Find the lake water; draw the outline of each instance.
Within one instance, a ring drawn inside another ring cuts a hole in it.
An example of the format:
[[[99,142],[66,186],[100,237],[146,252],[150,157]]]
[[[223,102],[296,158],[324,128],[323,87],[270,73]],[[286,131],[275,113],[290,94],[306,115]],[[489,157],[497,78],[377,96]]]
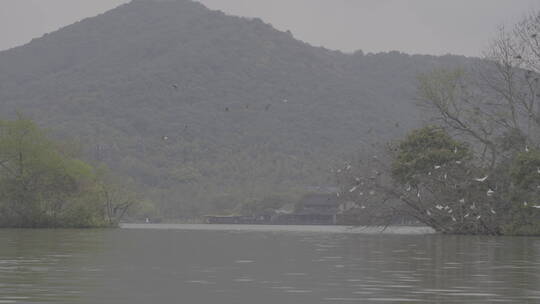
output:
[[[424,228],[392,228],[380,234],[377,229],[367,229],[324,226],[238,226],[216,225],[143,225],[126,225],[116,230],[0,230],[0,303],[151,303],[202,303],[261,304],[369,303],[540,303],[540,238],[511,237],[477,237],[436,235]]]

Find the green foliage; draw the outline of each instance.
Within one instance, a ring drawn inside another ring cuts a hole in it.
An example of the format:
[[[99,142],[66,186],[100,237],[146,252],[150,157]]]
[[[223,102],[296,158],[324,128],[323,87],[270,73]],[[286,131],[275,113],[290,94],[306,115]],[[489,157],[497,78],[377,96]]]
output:
[[[30,120],[20,118],[14,121],[0,121],[0,226],[11,227],[95,227],[112,224],[106,220],[98,186],[98,180],[95,170],[88,164],[80,160],[69,157],[60,150],[58,144],[51,140]]]
[[[512,162],[499,162],[491,169],[475,162],[467,144],[456,141],[441,128],[429,126],[411,132],[404,140],[399,143],[395,152],[392,156],[392,178],[398,188],[407,188],[403,193],[395,190],[390,191],[398,194],[400,199],[406,202],[408,212],[412,212],[415,218],[441,232],[448,233],[483,234],[540,235],[540,211],[536,206],[540,205],[538,199],[540,195],[540,150],[528,147],[524,152],[509,154]]]
[[[535,206],[540,206],[540,150],[536,149],[530,149],[529,151],[517,153],[510,167],[510,175],[512,183],[514,186],[511,190],[511,196],[510,201],[512,205],[509,211],[508,218],[508,222],[504,226],[505,233],[519,235],[540,235],[540,209],[532,207]]]
[[[521,152],[517,154],[512,165],[510,174],[512,178],[513,183],[521,190],[528,191],[538,191],[538,186],[540,186],[540,150],[536,149],[532,149],[526,152]]]
[[[429,126],[420,129],[414,130],[402,141],[398,144],[396,153],[392,168],[392,174],[399,182],[403,183],[416,184],[417,180],[413,177],[418,174],[426,174],[434,170],[435,166],[444,166],[448,164],[466,160],[471,156],[466,144],[453,140],[443,129],[433,126]]]

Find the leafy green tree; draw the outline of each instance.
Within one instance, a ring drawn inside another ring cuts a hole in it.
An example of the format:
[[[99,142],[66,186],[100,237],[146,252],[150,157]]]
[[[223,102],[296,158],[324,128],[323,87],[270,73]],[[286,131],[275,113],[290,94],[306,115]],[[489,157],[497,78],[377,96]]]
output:
[[[504,226],[505,232],[509,234],[521,234],[525,235],[534,234],[540,234],[540,150],[534,149],[526,152],[522,152],[517,155],[511,166],[510,171],[513,187],[510,194],[510,201],[512,204],[509,208],[508,219]]]
[[[413,130],[406,138],[398,144],[394,161],[392,167],[392,175],[399,181],[403,183],[414,184],[418,182],[414,175],[422,174],[426,174],[444,166],[447,166],[457,162],[462,162],[470,158],[470,154],[467,145],[464,143],[453,140],[444,130],[438,127],[430,126],[421,129]]]
[[[32,121],[20,117],[13,121],[0,121],[0,226],[13,227],[91,227],[109,225],[112,221],[106,221],[106,216],[98,187],[98,178],[93,167],[86,163],[70,156],[63,152],[60,145],[49,139]]]

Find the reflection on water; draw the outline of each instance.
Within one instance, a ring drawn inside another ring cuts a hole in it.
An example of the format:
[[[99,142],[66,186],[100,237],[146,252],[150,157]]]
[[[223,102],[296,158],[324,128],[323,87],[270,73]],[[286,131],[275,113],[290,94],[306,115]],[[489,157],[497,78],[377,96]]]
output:
[[[108,230],[0,230],[0,303],[301,303],[540,303],[540,238],[521,238],[445,236],[414,228],[396,228],[387,230],[382,235],[378,230],[337,227],[293,226],[147,225],[125,225],[126,229]]]

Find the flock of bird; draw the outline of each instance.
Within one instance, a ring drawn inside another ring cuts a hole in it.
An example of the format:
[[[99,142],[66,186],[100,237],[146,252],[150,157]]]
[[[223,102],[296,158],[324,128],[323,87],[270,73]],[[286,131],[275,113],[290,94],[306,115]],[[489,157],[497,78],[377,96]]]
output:
[[[175,83],[171,84],[171,86],[175,91],[179,91],[180,89],[180,87],[178,83]],[[269,103],[265,105],[264,108],[265,111],[269,111],[272,105],[272,104]],[[162,136],[161,139],[166,142],[167,141],[169,140],[169,137],[167,136]],[[231,110],[231,108],[227,106],[223,109],[226,112],[230,112]],[[289,103],[289,100],[287,99],[282,99],[282,103]],[[245,104],[245,109],[249,109],[249,104]],[[188,126],[186,125],[185,129],[187,129]]]
[[[468,207],[471,211],[464,214],[463,219],[469,218],[472,214],[476,220],[481,220],[482,216],[479,212],[475,203],[474,202]],[[448,205],[444,206],[440,204],[435,204],[435,209],[440,212],[446,212],[454,222],[458,222],[456,218],[453,214],[454,210]],[[359,185],[363,185],[360,181],[360,177],[355,177],[355,185],[347,191],[353,193],[359,189]],[[489,180],[489,175],[484,175],[486,176],[472,178],[472,180],[479,183],[485,183]],[[494,196],[496,192],[491,188],[489,186],[486,192],[486,196],[490,198]],[[540,209],[540,205],[531,205],[527,202],[523,202],[524,207],[529,207],[537,209]],[[486,212],[488,212],[494,215],[498,213],[492,207]],[[348,171],[353,167],[349,164],[346,164],[343,171]],[[433,216],[433,212],[427,207],[426,212],[429,217]],[[412,189],[411,185],[407,185],[405,190],[409,193]],[[461,198],[458,202],[462,205],[465,204],[465,198]],[[442,168],[442,165],[435,165],[433,169],[438,170]],[[419,199],[421,196],[420,191],[417,191],[416,195]],[[536,172],[540,175],[540,167],[536,167]],[[457,154],[459,149],[455,147],[453,152]],[[530,150],[528,146],[526,146],[524,151],[529,152]],[[361,196],[365,193],[359,191],[357,195]],[[372,189],[369,194],[374,195],[375,193]],[[447,173],[444,173],[444,179],[447,179]],[[342,172],[341,168],[336,171],[338,173]],[[456,161],[456,164],[461,164],[461,161]],[[366,208],[363,204],[361,209]],[[339,198],[340,194],[338,191],[337,195]],[[431,175],[430,171],[427,175]],[[540,190],[540,185],[538,187]]]

